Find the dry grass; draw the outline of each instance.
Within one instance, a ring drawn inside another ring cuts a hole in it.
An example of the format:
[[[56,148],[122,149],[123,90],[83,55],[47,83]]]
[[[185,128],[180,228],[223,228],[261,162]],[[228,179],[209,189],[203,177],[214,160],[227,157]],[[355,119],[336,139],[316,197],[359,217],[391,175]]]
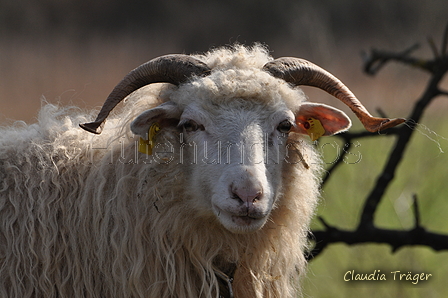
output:
[[[64,105],[72,104],[82,107],[90,108],[100,106],[112,89],[126,73],[140,64],[158,55],[164,54],[164,49],[154,47],[149,51],[143,51],[148,48],[129,38],[122,38],[118,40],[109,40],[102,38],[91,38],[80,44],[72,40],[57,39],[46,43],[36,42],[25,40],[14,40],[9,43],[5,43],[0,46],[0,123],[9,122],[13,120],[23,120],[32,123],[41,105],[41,99],[54,103],[59,102]]]

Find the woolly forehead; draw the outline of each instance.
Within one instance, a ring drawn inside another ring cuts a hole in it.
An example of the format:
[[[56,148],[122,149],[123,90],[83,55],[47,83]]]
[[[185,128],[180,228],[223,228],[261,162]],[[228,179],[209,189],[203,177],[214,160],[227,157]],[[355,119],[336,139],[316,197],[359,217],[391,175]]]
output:
[[[305,96],[301,89],[297,88],[293,88],[283,80],[275,78],[269,74],[259,69],[227,69],[223,70],[213,70],[209,76],[205,77],[197,77],[188,83],[182,85],[170,95],[171,100],[175,102],[180,106],[184,108],[192,104],[201,106],[205,108],[218,105],[225,106],[240,105],[242,100],[247,101],[247,104],[276,108],[277,107],[285,107],[294,110],[305,100]]]

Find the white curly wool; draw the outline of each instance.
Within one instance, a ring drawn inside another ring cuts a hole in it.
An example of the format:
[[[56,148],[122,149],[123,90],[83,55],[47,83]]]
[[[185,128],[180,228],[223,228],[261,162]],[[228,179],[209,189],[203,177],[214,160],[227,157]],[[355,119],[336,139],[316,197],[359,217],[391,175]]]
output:
[[[95,112],[87,113],[75,107],[60,107],[48,104],[43,107],[35,125],[19,124],[0,128],[0,297],[219,297],[217,272],[236,264],[233,288],[235,297],[297,297],[300,291],[298,281],[305,271],[306,234],[318,197],[320,162],[315,150],[301,134],[291,132],[288,137],[277,130],[277,125],[285,119],[292,118],[305,100],[303,92],[261,70],[263,65],[272,59],[265,48],[236,46],[231,48],[220,48],[197,57],[214,70],[208,77],[195,77],[178,87],[165,85],[145,87],[131,95],[121,109],[110,116],[101,135],[92,135],[80,129],[77,125],[93,118]],[[130,124],[148,109],[153,113],[158,109],[176,108],[182,116],[159,120],[168,122],[156,136],[152,156],[137,152],[138,140],[130,130]],[[233,210],[240,210],[228,189],[236,185],[246,190],[236,189],[240,193],[258,187],[260,219],[224,214]],[[191,132],[178,127],[192,120],[201,128]]]

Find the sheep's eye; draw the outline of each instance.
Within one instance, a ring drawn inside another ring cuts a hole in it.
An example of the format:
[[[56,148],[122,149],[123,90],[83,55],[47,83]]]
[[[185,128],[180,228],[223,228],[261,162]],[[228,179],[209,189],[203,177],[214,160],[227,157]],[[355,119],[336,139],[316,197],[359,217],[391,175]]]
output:
[[[200,127],[195,121],[191,120],[186,120],[182,125],[186,132],[190,132],[197,131]]]
[[[282,133],[289,133],[291,130],[293,126],[293,125],[289,120],[285,120],[281,122],[280,122],[278,126],[277,125],[277,130]]]

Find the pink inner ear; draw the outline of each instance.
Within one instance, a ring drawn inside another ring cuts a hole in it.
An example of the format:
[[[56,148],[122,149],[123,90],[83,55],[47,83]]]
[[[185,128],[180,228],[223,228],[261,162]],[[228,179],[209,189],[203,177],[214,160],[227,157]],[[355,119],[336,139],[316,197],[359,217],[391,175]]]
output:
[[[351,122],[347,115],[342,111],[327,105],[314,103],[305,103],[300,106],[299,110],[296,114],[296,120],[297,128],[294,130],[298,133],[306,134],[307,132],[306,126],[309,118],[313,118],[318,119],[321,123],[325,130],[325,136],[329,136],[347,130],[351,127]]]
[[[139,115],[131,124],[131,130],[134,134],[139,135],[145,139],[148,131],[151,125],[156,121],[161,129],[162,129],[168,126],[176,126],[180,116],[182,112],[178,109],[177,105],[171,102],[166,102],[156,107],[146,111]]]

